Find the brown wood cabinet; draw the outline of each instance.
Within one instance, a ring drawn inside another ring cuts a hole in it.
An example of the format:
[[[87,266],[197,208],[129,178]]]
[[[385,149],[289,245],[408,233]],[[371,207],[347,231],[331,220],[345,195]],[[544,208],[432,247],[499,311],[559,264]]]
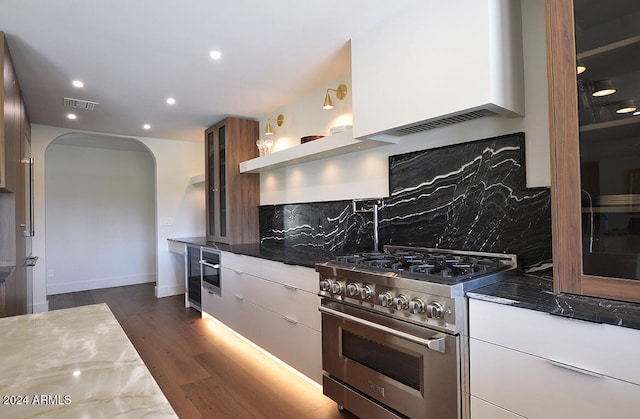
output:
[[[595,0],[546,0],[551,139],[553,247],[555,291],[640,302],[640,111],[640,77],[640,2],[629,0],[606,2]]]
[[[20,124],[20,113],[19,109],[20,99],[20,92],[15,72],[4,34],[0,34],[0,48],[2,51],[2,69],[3,80],[0,96],[2,107],[2,123],[0,145],[2,143],[3,161],[0,165],[0,187],[9,192],[15,192],[18,186],[17,170],[19,150]]]
[[[0,61],[2,80],[0,88],[0,263],[2,267],[11,267],[12,271],[3,285],[2,296],[0,300],[0,315],[10,315],[30,313],[32,306],[31,272],[27,262],[31,254],[31,239],[25,232],[32,229],[30,182],[29,166],[25,162],[30,153],[30,129],[29,120],[4,34],[0,31]]]
[[[257,121],[228,117],[205,131],[205,150],[206,220],[207,240],[230,244],[254,243],[259,241],[259,196],[260,190],[258,174],[240,173],[239,168],[240,162],[257,157],[256,141],[259,137],[259,125]]]

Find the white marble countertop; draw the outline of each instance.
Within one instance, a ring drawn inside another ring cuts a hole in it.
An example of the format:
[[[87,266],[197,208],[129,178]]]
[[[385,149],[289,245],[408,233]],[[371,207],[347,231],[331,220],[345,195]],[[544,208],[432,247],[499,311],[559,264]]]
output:
[[[160,418],[177,417],[174,411],[135,349],[106,304],[98,304],[67,309],[0,319],[0,418],[31,418],[36,417],[59,418],[132,418],[147,417]]]

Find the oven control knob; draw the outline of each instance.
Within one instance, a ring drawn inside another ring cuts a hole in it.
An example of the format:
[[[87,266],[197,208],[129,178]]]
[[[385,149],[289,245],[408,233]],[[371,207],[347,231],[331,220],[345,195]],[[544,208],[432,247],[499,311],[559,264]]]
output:
[[[343,290],[344,287],[342,283],[338,281],[336,281],[331,284],[331,292],[334,294],[342,294]]]
[[[428,304],[427,303],[426,309],[427,313],[427,317],[435,319],[438,319],[442,317],[444,313],[444,309],[442,305],[438,302],[432,302]]]
[[[329,280],[322,280],[319,282],[320,290],[323,291],[330,291],[331,287],[331,284]]]
[[[358,284],[354,283],[351,283],[347,285],[346,290],[347,288],[347,293],[351,296],[356,296],[359,294],[360,288]]]
[[[399,310],[406,310],[409,306],[409,301],[408,299],[405,295],[401,294],[396,297],[393,301],[398,311]]]
[[[373,289],[368,285],[364,285],[360,290],[361,298],[364,299],[371,299],[374,293]]]
[[[383,292],[385,293],[381,293],[378,297],[381,305],[387,307],[391,306],[393,302],[393,298],[390,292]]]
[[[425,302],[418,298],[414,298],[410,303],[409,301],[409,309],[412,314],[419,314],[425,311]]]

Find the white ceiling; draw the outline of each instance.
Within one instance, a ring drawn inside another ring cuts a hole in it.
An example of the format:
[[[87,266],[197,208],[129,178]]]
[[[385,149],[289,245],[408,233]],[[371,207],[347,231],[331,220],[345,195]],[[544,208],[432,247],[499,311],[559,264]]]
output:
[[[301,95],[350,72],[350,39],[357,31],[383,24],[386,17],[400,12],[410,4],[421,0],[231,0],[0,0],[0,31],[5,32],[32,123],[106,133],[202,142],[203,130],[228,115],[255,118],[263,116]],[[64,96],[100,103],[94,111],[74,110],[79,119],[72,121],[65,117],[71,110],[63,106]],[[208,55],[213,48],[222,51],[222,59],[214,62]],[[83,89],[72,88],[71,82],[76,78],[86,83]],[[177,104],[171,107],[164,102],[168,96],[176,98]],[[153,127],[147,132],[142,127],[146,122]]]

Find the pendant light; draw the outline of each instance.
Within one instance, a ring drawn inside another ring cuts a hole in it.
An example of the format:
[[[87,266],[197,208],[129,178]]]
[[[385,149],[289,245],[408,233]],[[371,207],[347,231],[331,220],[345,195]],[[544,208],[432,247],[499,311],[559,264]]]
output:
[[[615,88],[610,80],[602,80],[593,83],[593,91],[592,96],[597,97],[607,96],[615,93],[616,89]]]

